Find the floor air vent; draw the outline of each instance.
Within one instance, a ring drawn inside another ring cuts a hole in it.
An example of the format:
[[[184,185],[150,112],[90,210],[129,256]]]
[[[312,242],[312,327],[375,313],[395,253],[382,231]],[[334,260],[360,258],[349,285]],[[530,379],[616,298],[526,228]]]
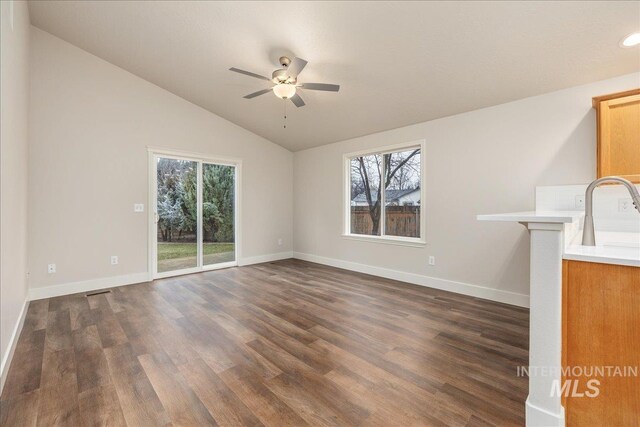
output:
[[[104,291],[99,291],[92,293],[86,294],[86,297],[88,297],[102,294],[111,293],[111,291],[109,290],[102,290]]]

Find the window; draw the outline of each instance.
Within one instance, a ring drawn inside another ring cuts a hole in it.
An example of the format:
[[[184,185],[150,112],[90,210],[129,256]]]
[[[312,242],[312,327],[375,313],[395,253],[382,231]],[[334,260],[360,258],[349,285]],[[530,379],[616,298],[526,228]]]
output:
[[[378,151],[350,154],[345,156],[345,162],[347,193],[345,232],[346,236],[401,242],[424,243],[424,219],[421,211],[424,196],[423,173],[421,158],[424,142],[384,148]]]

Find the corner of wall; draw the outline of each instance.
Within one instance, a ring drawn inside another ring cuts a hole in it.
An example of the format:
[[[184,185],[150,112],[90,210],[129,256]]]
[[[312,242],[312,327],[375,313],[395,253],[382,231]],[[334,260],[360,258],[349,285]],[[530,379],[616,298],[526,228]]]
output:
[[[25,1],[1,2],[0,20],[2,19],[0,43],[2,69],[0,73],[1,85],[0,93],[2,106],[1,151],[0,205],[2,210],[0,217],[0,300],[0,394],[5,382],[8,371],[23,325],[28,305],[27,254],[27,195],[29,80],[30,58],[30,23],[28,6]]]

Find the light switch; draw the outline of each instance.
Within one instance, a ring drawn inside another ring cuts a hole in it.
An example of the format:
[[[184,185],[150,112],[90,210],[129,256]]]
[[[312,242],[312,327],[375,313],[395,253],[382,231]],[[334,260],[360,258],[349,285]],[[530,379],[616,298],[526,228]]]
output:
[[[144,212],[144,204],[134,204],[134,212]]]

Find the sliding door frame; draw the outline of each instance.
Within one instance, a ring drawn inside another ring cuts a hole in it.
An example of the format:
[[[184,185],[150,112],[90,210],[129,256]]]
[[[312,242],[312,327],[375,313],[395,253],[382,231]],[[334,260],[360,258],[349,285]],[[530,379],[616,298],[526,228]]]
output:
[[[148,198],[148,271],[149,281],[156,279],[238,266],[241,254],[241,228],[240,224],[241,212],[241,191],[242,159],[217,157],[198,153],[158,148],[148,147],[148,175],[149,179]],[[157,268],[157,174],[156,166],[158,157],[197,162],[197,190],[198,194],[197,213],[197,267],[158,273]],[[214,164],[234,167],[234,261],[216,264],[204,265],[203,243],[204,239],[202,217],[203,184],[202,178],[204,164]]]

